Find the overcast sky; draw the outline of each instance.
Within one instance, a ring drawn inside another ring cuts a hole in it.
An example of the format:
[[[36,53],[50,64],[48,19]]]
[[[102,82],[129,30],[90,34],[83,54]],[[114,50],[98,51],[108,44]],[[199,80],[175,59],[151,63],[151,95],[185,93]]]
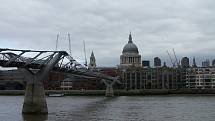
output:
[[[87,57],[89,58],[91,51],[93,50],[99,66],[115,66],[119,64],[119,58],[122,52],[123,47],[128,41],[128,35],[130,30],[132,33],[133,41],[138,47],[143,60],[152,60],[155,56],[159,56],[164,61],[169,62],[168,56],[165,50],[171,50],[174,48],[179,59],[183,56],[196,57],[198,63],[207,58],[211,59],[215,58],[215,0],[1,0],[0,9],[0,47],[3,48],[29,49],[40,50],[55,50],[56,34],[60,34],[58,49],[68,51],[68,39],[67,34],[71,33],[72,54],[76,60],[84,61],[83,42],[84,39],[86,43]]]

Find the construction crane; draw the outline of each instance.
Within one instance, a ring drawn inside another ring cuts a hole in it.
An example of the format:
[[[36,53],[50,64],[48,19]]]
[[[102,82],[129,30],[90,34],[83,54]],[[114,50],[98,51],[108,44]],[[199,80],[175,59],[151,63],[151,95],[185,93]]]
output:
[[[179,68],[180,64],[175,53],[174,47],[172,50],[173,50],[174,55],[175,59],[175,63],[177,63],[177,65]]]
[[[168,51],[167,49],[167,53],[171,62],[173,66],[174,67],[175,67],[175,63],[173,61],[169,52]]]
[[[167,53],[171,62],[174,68],[175,67],[177,66],[178,68],[180,65],[179,61],[178,61],[174,48],[172,49],[175,60],[173,62],[173,60],[168,50],[167,49]]]

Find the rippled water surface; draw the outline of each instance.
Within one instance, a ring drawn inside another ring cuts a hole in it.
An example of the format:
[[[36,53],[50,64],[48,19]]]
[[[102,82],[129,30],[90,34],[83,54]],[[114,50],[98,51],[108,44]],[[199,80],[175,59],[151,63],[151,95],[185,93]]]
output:
[[[47,97],[47,101],[48,105],[49,113],[48,115],[22,115],[21,113],[23,100],[23,96],[0,96],[0,121],[63,121],[104,121],[108,120],[117,121],[132,121],[136,120],[145,121],[215,121],[215,96],[177,96],[172,96],[124,96],[109,98],[100,96],[96,97],[88,96],[79,96],[57,97]]]

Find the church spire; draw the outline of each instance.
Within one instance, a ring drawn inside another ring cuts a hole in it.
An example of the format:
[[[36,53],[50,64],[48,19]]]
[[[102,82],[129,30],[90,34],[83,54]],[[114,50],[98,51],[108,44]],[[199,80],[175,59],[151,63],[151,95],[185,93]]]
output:
[[[92,50],[91,55],[91,57],[94,57],[94,54]]]
[[[90,58],[90,62],[88,68],[91,69],[95,69],[96,67],[96,61],[93,51],[92,52]]]
[[[129,39],[128,43],[132,43],[132,40],[131,31],[129,35]]]

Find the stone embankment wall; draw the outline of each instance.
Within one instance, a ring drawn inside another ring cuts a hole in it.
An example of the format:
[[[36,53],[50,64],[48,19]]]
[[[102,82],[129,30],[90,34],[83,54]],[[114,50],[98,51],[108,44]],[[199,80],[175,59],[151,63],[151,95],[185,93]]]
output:
[[[114,90],[114,95],[117,96],[127,96],[144,95],[161,95],[178,94],[215,94],[215,89],[189,89],[171,90],[162,90],[156,89],[158,90],[152,89],[154,90],[128,90],[130,91],[122,90]],[[58,94],[63,93],[67,96],[76,96],[74,95],[83,96],[91,96],[89,95],[96,96],[104,96],[105,94],[105,90],[71,90],[67,91],[55,90],[47,90],[46,93],[46,95],[51,94]],[[23,90],[0,90],[0,95],[24,95],[25,93],[25,91]]]

